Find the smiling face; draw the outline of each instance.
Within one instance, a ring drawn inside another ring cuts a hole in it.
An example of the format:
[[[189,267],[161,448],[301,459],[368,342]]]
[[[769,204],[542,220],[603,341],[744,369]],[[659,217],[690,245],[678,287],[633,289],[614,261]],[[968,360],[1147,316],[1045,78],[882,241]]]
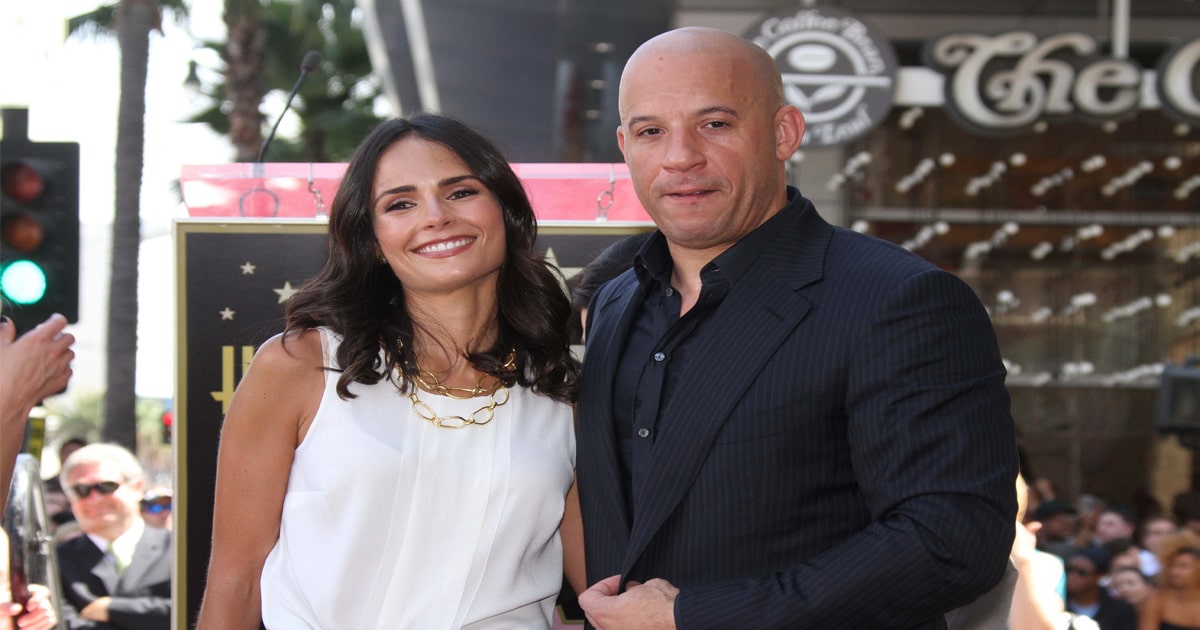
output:
[[[73,468],[65,482],[72,510],[83,531],[113,540],[128,529],[139,515],[139,503],[143,493],[143,480],[130,481],[124,478],[117,463],[109,461],[95,463],[83,463]],[[93,488],[85,498],[73,490],[76,486],[97,484],[102,482],[119,482],[119,486],[112,494],[106,495]]]
[[[495,291],[498,272],[505,259],[505,229],[502,210],[496,196],[475,176],[455,153],[443,145],[414,136],[408,136],[392,145],[382,153],[376,167],[372,195],[373,229],[380,251],[408,294],[447,293],[470,287]]]
[[[783,103],[778,73],[768,53],[744,39],[712,29],[682,29],[659,36],[638,49],[627,64],[621,80],[619,102],[621,124],[616,133],[640,201],[674,247],[718,254],[767,220],[786,204],[784,161],[799,147],[805,125],[798,110]]]

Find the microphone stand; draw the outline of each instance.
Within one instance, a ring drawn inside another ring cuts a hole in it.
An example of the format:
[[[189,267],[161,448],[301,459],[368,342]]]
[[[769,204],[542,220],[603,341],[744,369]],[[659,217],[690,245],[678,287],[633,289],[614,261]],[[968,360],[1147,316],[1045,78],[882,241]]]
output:
[[[290,91],[286,101],[284,109],[276,120],[269,134],[261,147],[255,162],[261,164],[268,148],[276,133],[278,127],[283,117],[289,109],[292,102],[303,82],[311,71],[309,67],[302,67],[300,75]]]

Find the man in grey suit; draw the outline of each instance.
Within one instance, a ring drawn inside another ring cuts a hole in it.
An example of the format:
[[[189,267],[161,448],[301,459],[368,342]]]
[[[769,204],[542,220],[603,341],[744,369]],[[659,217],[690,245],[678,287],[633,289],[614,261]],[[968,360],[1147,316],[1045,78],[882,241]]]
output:
[[[62,615],[69,628],[141,630],[168,630],[170,626],[171,600],[171,556],[170,531],[146,526],[140,515],[140,504],[145,486],[143,469],[133,454],[121,446],[113,444],[90,444],[73,453],[63,465],[60,479],[84,535],[68,540],[57,547],[63,598]]]
[[[658,226],[628,271],[603,287],[592,300],[579,403],[578,475],[590,588],[578,598],[591,625],[598,628],[945,628],[944,612],[971,602],[999,582],[1008,565],[1015,524],[1016,440],[998,347],[988,316],[972,290],[961,280],[893,244],[829,225],[786,179],[785,162],[802,144],[804,117],[783,99],[780,71],[765,51],[736,36],[712,29],[685,28],[663,34],[642,45],[628,61],[620,82],[618,139],[640,200]]]

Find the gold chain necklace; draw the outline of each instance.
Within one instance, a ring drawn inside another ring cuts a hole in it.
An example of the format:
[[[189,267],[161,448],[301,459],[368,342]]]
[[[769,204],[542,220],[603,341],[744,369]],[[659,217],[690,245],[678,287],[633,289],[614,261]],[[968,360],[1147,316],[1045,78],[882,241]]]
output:
[[[419,388],[415,387],[409,395],[414,412],[437,427],[457,429],[472,425],[483,425],[491,422],[494,418],[496,408],[508,402],[510,395],[508,389],[501,383],[488,397],[488,402],[467,416],[451,415],[443,416],[439,415],[426,403],[419,398],[418,394]]]
[[[495,418],[495,409],[507,403],[510,397],[510,392],[501,380],[495,388],[490,390],[483,385],[482,376],[473,388],[464,388],[447,386],[441,383],[437,376],[422,369],[414,363],[415,372],[412,376],[414,383],[413,390],[408,394],[415,414],[437,427],[457,429],[472,425],[482,425],[490,423]],[[435,394],[459,400],[464,400],[488,394],[488,402],[467,416],[454,415],[442,416],[438,414],[425,402],[418,397],[421,388]],[[515,370],[515,349],[508,354],[502,367],[507,371]],[[398,349],[403,350],[403,342],[397,338]],[[396,370],[402,374],[398,366]]]
[[[483,378],[482,376],[473,388],[464,388],[445,386],[435,375],[424,370],[420,370],[418,365],[418,371],[412,377],[416,385],[432,393],[460,400],[473,398],[488,393],[488,388],[483,386]],[[433,384],[429,383],[428,379],[433,379]]]

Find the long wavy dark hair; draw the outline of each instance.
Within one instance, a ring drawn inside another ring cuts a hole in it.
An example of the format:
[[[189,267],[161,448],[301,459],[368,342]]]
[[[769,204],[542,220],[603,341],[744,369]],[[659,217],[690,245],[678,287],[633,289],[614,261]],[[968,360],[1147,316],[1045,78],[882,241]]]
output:
[[[416,363],[413,340],[416,326],[408,310],[402,285],[388,264],[380,264],[373,224],[373,190],[376,167],[382,152],[405,138],[416,137],[443,145],[457,155],[472,173],[496,196],[502,210],[506,235],[506,257],[498,275],[498,335],[492,347],[466,356],[478,371],[495,376],[510,387],[517,383],[558,401],[574,402],[577,390],[578,364],[570,352],[567,324],[572,310],[559,276],[534,248],[537,230],[534,214],[521,182],[494,144],[465,124],[441,115],[422,114],[406,119],[395,119],[380,124],[362,141],[349,162],[331,206],[328,239],[329,256],[322,270],[292,297],[287,308],[286,329],[289,333],[325,325],[343,337],[336,356],[341,372],[336,389],[343,400],[355,397],[349,390],[350,383],[373,384],[398,372],[402,375],[396,385],[409,392]],[[514,350],[516,370],[505,369],[504,364]]]

